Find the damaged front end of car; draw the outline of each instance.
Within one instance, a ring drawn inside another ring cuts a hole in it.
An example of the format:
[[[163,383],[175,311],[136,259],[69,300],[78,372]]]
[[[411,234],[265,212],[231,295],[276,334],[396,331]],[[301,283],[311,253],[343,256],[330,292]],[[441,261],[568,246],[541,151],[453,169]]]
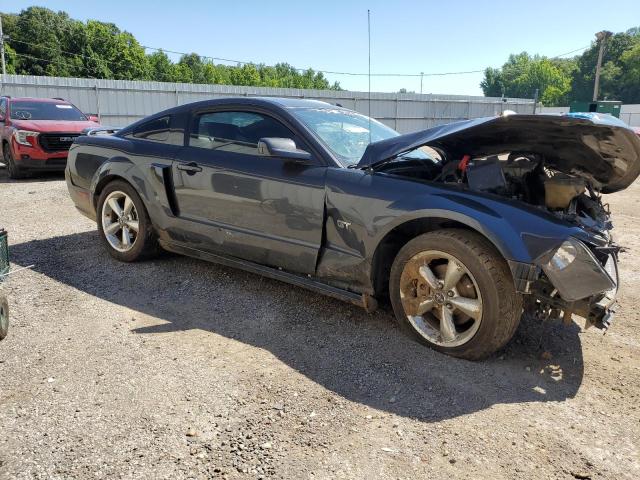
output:
[[[620,247],[612,243],[601,247],[587,244],[571,236],[557,248],[525,268],[509,261],[516,283],[520,283],[521,291],[524,295],[524,310],[541,320],[560,319],[569,324],[574,314],[586,320],[586,327],[593,326],[605,330],[612,324],[617,304],[616,299],[618,280],[617,258]]]
[[[543,320],[557,318],[569,322],[575,314],[586,319],[586,325],[606,329],[611,324],[615,311],[618,286],[618,255],[622,249],[613,241],[611,215],[602,195],[626,189],[640,175],[640,138],[630,129],[613,117],[596,115],[575,117],[568,115],[521,115],[517,114],[458,122],[370,144],[359,163],[360,168],[453,186],[488,199],[500,198],[504,202],[530,212],[534,209],[552,222],[566,225],[566,238],[543,238],[533,225],[520,235],[536,254],[527,263],[507,258],[517,290],[524,295],[525,312]],[[426,147],[431,155],[424,155]]]

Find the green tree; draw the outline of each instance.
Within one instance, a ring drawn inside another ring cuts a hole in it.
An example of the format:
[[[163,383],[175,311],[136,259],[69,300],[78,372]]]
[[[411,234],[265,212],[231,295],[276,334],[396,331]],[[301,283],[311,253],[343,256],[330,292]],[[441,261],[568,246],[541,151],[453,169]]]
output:
[[[566,59],[531,56],[525,53],[510,56],[507,62],[500,68],[487,68],[481,84],[485,96],[532,96],[535,88],[539,88],[541,101],[547,105],[566,105],[575,100],[585,101],[592,98],[599,47],[596,41],[580,55]],[[640,79],[638,75],[640,68],[640,27],[635,27],[623,32],[614,34],[606,41],[601,72],[599,99],[620,100],[626,103],[640,103]]]
[[[110,78],[130,80],[151,78],[151,68],[144,49],[130,33],[121,31],[115,24],[89,20],[86,25],[86,38],[84,54],[88,59],[87,70],[104,78]]]
[[[41,7],[30,7],[19,14],[14,22],[4,20],[10,20],[10,16],[3,15],[3,20],[6,25],[6,34],[10,36],[9,44],[15,52],[18,59],[16,72],[22,74],[72,76],[77,74],[82,62],[78,60],[75,55],[67,53],[65,46],[69,45],[69,39],[73,26],[73,22],[65,12],[57,12]]]
[[[624,52],[640,42],[640,37],[625,32],[615,34],[607,40],[603,60],[603,68],[601,73],[600,92],[600,98],[617,99],[629,102],[628,98],[621,98],[618,89],[621,71],[617,67],[621,67],[621,58]],[[577,71],[573,74],[570,100],[588,100],[592,98],[599,47],[598,42],[593,42],[590,48],[577,58]]]
[[[561,104],[567,100],[571,84],[570,72],[572,67],[567,62],[560,62],[536,55],[531,57],[526,51],[516,55],[512,54],[504,65],[499,69],[487,68],[481,84],[485,96],[501,96],[527,98],[532,98],[537,90],[541,102],[546,105],[556,105]]]
[[[194,53],[190,53],[182,56],[179,61],[177,65],[182,65],[186,68],[190,70],[190,83],[205,83],[204,63],[202,59],[198,54]]]
[[[162,82],[171,82],[175,81],[174,65],[166,54],[162,49],[147,56],[149,62],[150,74],[151,79]]]
[[[15,51],[10,45],[5,45],[5,56],[6,68],[7,74],[15,74],[18,62],[18,58]]]
[[[621,67],[621,71],[619,80],[620,98],[624,98],[629,103],[640,103],[640,42],[627,51],[622,54],[620,59]]]
[[[286,63],[281,63],[274,66],[247,64],[233,66],[217,64],[194,53],[183,55],[176,64],[161,50],[148,54],[131,33],[120,30],[115,24],[91,20],[86,23],[72,19],[64,12],[57,12],[41,7],[30,7],[17,14],[2,14],[4,31],[10,38],[6,46],[8,72],[21,74],[104,78],[111,79],[172,81],[191,83],[246,85],[299,88],[341,89],[336,81],[332,86],[322,73],[309,69],[302,73]]]

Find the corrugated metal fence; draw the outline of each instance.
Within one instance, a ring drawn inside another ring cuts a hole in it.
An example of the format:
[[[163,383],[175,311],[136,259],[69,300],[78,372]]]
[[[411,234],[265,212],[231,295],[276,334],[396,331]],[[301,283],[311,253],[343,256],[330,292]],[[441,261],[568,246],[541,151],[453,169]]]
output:
[[[111,126],[123,126],[150,114],[181,104],[218,97],[241,96],[272,96],[316,99],[343,106],[365,114],[369,113],[368,93],[364,92],[295,89],[176,83],[27,76],[17,75],[0,75],[0,95],[46,97],[60,97],[69,100],[86,113],[98,113],[103,124]],[[371,93],[370,111],[373,117],[402,133],[423,129],[457,120],[496,115],[507,109],[522,113],[533,113],[533,99],[508,99],[474,96],[401,93]]]

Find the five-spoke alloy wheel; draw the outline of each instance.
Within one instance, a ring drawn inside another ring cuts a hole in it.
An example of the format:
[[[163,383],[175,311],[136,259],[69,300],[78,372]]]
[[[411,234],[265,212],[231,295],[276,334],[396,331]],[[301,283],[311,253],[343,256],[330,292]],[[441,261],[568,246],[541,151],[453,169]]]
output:
[[[482,299],[479,293],[479,288],[473,276],[460,260],[449,254],[438,250],[417,253],[405,264],[400,281],[400,295],[405,314],[418,333],[434,344],[451,347],[463,344],[476,334],[482,318]]]
[[[116,180],[106,185],[99,195],[97,206],[97,224],[99,233],[110,254],[119,260],[129,262],[152,256],[159,250],[156,236],[145,207],[139,195],[129,183],[121,180]]]
[[[101,220],[104,233],[107,240],[112,247],[120,252],[126,252],[132,249],[138,237],[139,227],[139,223],[138,214],[133,201],[126,193],[119,191],[113,191],[107,196],[102,208]]]
[[[451,355],[469,359],[484,358],[504,346],[514,334],[522,312],[520,295],[516,292],[508,264],[491,243],[476,232],[458,229],[442,229],[423,234],[411,240],[400,249],[392,265],[389,280],[389,292],[395,315],[400,325],[417,340],[435,349]]]

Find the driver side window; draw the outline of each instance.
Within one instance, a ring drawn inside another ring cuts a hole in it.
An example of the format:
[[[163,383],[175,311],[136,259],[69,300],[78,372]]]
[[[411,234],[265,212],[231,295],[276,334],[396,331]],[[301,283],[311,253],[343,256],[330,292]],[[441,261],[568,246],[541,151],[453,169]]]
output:
[[[259,139],[269,137],[290,138],[301,148],[298,138],[291,130],[276,120],[268,116],[253,112],[231,111],[222,111],[203,113],[195,116],[192,123],[189,145],[193,147],[252,155],[259,155],[257,146]]]

